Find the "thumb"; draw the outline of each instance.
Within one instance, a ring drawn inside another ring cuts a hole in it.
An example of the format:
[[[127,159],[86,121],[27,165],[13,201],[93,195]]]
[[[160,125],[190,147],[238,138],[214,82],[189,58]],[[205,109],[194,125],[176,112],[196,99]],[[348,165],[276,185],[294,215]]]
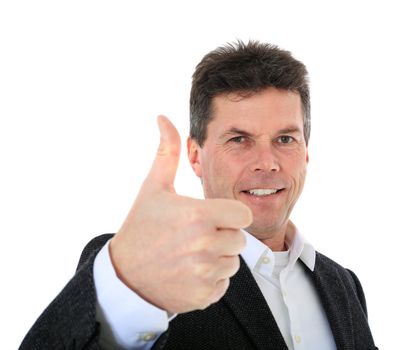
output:
[[[176,128],[167,117],[160,115],[157,120],[160,133],[160,144],[155,159],[145,182],[147,186],[156,189],[162,189],[172,191],[174,191],[174,182],[179,161],[181,143],[180,136]]]

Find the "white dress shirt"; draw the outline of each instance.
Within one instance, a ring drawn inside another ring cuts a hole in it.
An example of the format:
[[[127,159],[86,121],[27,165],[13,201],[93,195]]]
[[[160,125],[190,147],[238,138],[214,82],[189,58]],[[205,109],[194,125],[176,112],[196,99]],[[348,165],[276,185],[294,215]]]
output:
[[[274,252],[264,244],[248,233],[246,233],[247,247],[241,254],[252,272],[255,279],[271,310],[280,331],[287,345],[290,350],[331,350],[336,349],[335,342],[323,307],[310,277],[305,271],[306,267],[313,271],[314,269],[316,256],[314,248],[302,237],[295,227],[285,238],[285,243],[289,250],[281,252]],[[298,262],[299,258],[303,263]]]
[[[299,232],[295,229],[285,238],[285,243],[289,250],[284,252],[274,252],[264,244],[245,231],[247,244],[241,254],[252,273],[273,315],[287,345],[290,350],[325,350],[336,349],[332,333],[326,316],[316,291],[302,264],[298,262],[298,258],[313,272],[315,263],[315,249],[303,239]],[[169,327],[169,321],[175,317],[145,301],[120,281],[116,275],[110,259],[107,242],[97,256],[94,265],[94,277],[97,296],[97,319],[101,324],[101,344],[110,349],[150,350],[155,340]]]

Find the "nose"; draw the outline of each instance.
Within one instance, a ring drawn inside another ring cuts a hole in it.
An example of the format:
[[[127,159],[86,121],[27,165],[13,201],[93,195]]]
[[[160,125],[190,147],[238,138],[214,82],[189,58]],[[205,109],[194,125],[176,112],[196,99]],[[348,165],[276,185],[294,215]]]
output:
[[[275,151],[272,146],[272,144],[266,143],[257,144],[252,151],[253,152],[252,157],[253,160],[251,166],[251,170],[254,172],[276,172],[280,170],[280,164],[277,156]]]

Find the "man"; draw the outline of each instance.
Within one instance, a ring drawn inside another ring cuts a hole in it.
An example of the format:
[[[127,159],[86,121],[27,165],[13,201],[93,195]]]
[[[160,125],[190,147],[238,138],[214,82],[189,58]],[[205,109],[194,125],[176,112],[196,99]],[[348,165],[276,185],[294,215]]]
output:
[[[239,42],[215,50],[206,55],[197,67],[193,77],[190,104],[190,136],[188,140],[188,156],[195,174],[201,179],[206,200],[198,200],[177,195],[173,185],[180,153],[180,138],[175,128],[167,118],[160,116],[158,120],[161,138],[157,156],[132,208],[118,233],[95,238],[84,250],[75,276],[41,316],[23,341],[21,349],[290,349],[376,349],[368,324],[365,300],[361,285],[355,275],[314,250],[303,238],[288,218],[303,188],[308,160],[308,144],[310,132],[310,103],[306,67],[289,53],[269,44]]]

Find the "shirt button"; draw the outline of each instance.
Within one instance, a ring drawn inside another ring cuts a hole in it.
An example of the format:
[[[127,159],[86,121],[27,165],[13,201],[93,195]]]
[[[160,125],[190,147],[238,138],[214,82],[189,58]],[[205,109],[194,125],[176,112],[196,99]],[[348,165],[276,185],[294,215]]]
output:
[[[149,332],[151,333],[146,333],[142,335],[141,340],[145,341],[147,342],[152,340],[155,339],[156,335],[155,333]]]
[[[301,337],[298,335],[296,335],[295,338],[295,342],[299,344],[301,341]]]
[[[262,263],[264,264],[268,264],[270,261],[271,260],[267,257],[263,257],[262,259]]]

